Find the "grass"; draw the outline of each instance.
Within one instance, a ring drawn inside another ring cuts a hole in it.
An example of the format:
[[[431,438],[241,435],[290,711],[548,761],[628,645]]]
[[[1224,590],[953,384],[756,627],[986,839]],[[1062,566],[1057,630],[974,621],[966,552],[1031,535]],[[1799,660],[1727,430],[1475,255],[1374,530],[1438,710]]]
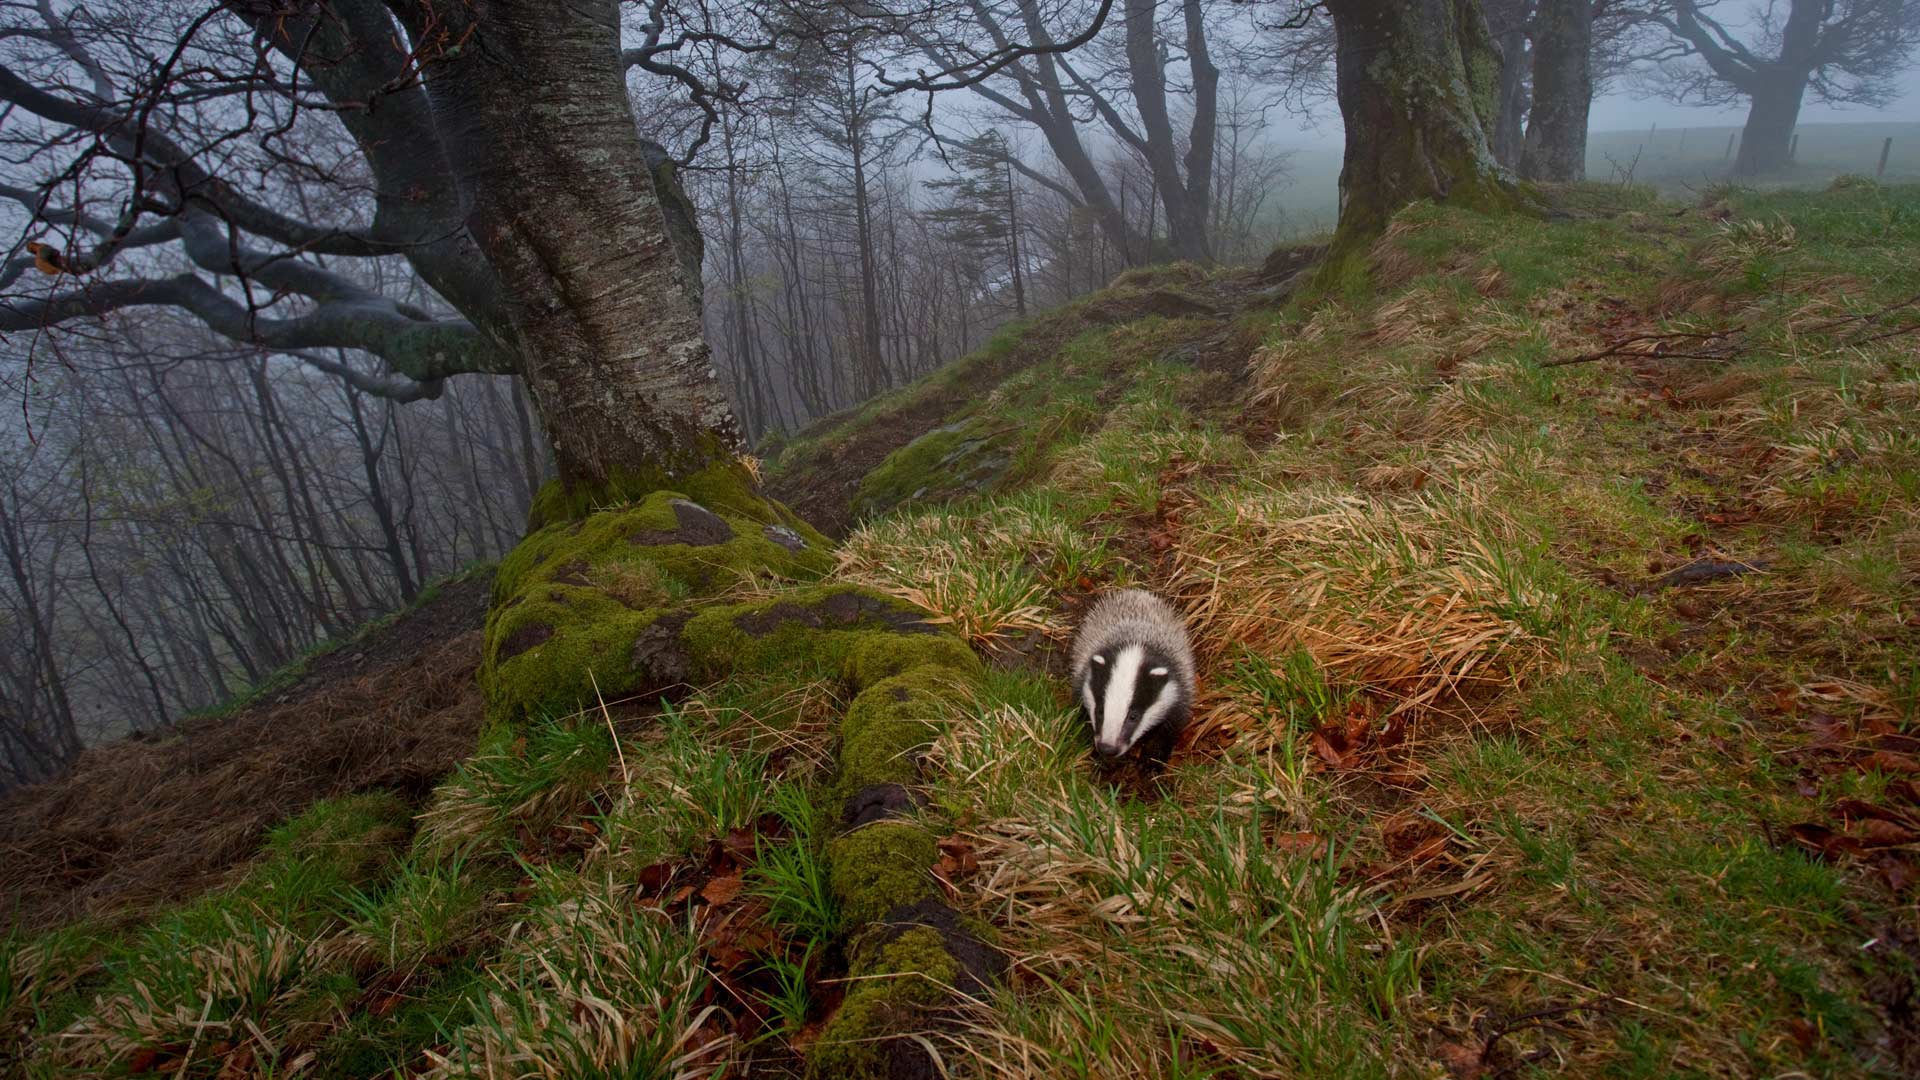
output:
[[[1903,1022],[1920,960],[1912,920],[1920,654],[1920,445],[1912,431],[1920,374],[1907,299],[1920,292],[1920,189],[1849,183],[1826,192],[1719,191],[1689,210],[1598,186],[1567,193],[1573,216],[1548,223],[1412,207],[1371,255],[1369,289],[1343,301],[1242,312],[1227,322],[1148,317],[1054,334],[1043,357],[974,402],[950,373],[835,421],[789,452],[805,457],[933,401],[1034,429],[981,491],[908,501],[862,523],[840,548],[837,576],[925,605],[998,661],[927,749],[922,820],[941,838],[936,868],[963,923],[1009,959],[1009,976],[923,1035],[954,1077],[1858,1076],[1911,1074],[1920,1048]],[[492,730],[414,822],[386,795],[329,799],[279,828],[243,879],[151,919],[0,940],[0,1069],[27,1075],[791,1076],[844,991],[850,933],[824,856],[841,823],[831,791],[843,687],[822,671],[811,681],[726,680],[666,707],[634,701]],[[1100,768],[1051,661],[1086,594],[1131,583],[1164,591],[1188,614],[1204,671],[1190,744],[1158,775]],[[1630,336],[1679,332],[1727,349],[1710,361],[1649,354],[1555,365]],[[1257,342],[1241,386],[1189,363],[1225,333]],[[1666,589],[1658,581],[1701,558],[1751,563],[1760,571]],[[967,370],[995,369],[1039,346],[1012,330]],[[632,578],[605,584],[646,600],[674,594],[674,581]]]

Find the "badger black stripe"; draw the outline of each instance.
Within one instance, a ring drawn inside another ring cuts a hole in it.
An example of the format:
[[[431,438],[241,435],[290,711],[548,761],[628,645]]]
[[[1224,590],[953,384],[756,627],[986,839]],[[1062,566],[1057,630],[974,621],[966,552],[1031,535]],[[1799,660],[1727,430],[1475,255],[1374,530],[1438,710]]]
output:
[[[1105,708],[1107,687],[1111,677],[1110,665],[1097,663],[1090,666],[1089,679],[1094,695],[1094,707],[1091,721],[1096,737],[1101,729],[1103,719],[1101,712]]]
[[[1150,674],[1153,659],[1150,653],[1143,661],[1142,671],[1136,680],[1128,717],[1123,729],[1122,736],[1127,743],[1133,742],[1147,712],[1158,698],[1166,685],[1166,677],[1157,677]]]

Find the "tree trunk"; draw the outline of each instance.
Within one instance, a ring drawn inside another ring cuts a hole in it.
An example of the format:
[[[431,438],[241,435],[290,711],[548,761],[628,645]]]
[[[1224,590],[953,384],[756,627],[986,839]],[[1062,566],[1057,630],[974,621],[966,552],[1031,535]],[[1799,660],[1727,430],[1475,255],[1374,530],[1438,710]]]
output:
[[[1497,38],[1502,60],[1499,72],[1496,121],[1490,135],[1491,147],[1497,162],[1510,170],[1519,166],[1525,140],[1524,133],[1530,99],[1527,77],[1530,55],[1526,26],[1517,22],[1503,30]]]
[[[1525,179],[1555,182],[1584,180],[1589,113],[1593,91],[1591,66],[1592,0],[1542,0],[1535,21],[1533,53],[1534,103],[1519,171]]]
[[[1752,95],[1750,109],[1742,134],[1734,169],[1735,175],[1754,176],[1781,171],[1789,162],[1790,140],[1796,124],[1809,74],[1780,72],[1777,77],[1761,82]]]
[[[429,18],[466,43],[424,68],[436,112],[446,133],[455,177],[470,196],[469,228],[501,280],[527,383],[569,491],[621,480],[656,487],[738,454],[738,432],[702,333],[698,285],[677,252],[635,128],[619,57],[619,7],[616,0],[579,0],[565,5],[536,0],[503,0],[481,7],[456,0],[433,0],[431,15],[406,8],[414,40],[424,40]]]
[[[1337,34],[1337,94],[1346,133],[1336,251],[1383,230],[1393,212],[1421,198],[1480,207],[1517,206],[1522,202],[1510,174],[1496,163],[1486,134],[1497,110],[1498,53],[1477,0],[1417,0],[1408,4],[1383,0],[1327,0]]]

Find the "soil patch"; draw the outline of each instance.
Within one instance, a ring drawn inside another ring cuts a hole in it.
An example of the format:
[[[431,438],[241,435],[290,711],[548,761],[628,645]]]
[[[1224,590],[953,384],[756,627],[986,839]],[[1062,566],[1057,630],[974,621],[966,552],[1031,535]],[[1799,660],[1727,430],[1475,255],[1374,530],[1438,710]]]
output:
[[[221,882],[255,855],[268,828],[324,797],[391,788],[417,803],[448,770],[471,754],[484,711],[476,680],[490,578],[478,576],[447,585],[439,595],[393,623],[314,661],[295,684],[228,716],[184,721],[167,731],[136,736],[86,750],[67,776],[0,797],[0,894],[8,898],[0,926],[49,927],[81,918],[121,918],[196,894]]]

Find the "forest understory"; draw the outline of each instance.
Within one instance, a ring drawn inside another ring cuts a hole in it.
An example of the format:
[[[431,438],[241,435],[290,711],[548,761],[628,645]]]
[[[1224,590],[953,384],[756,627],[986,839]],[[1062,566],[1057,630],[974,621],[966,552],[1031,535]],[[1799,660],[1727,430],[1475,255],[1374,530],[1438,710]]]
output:
[[[763,486],[799,516],[714,482],[546,525],[490,573],[459,579],[224,716],[90,750],[71,776],[0,800],[10,927],[0,949],[0,1070],[30,1076],[570,1076],[1371,1077],[1912,1075],[1919,1067],[1920,659],[1920,189],[1847,180],[1820,194],[1717,189],[1684,206],[1611,185],[1557,188],[1549,219],[1417,206],[1399,213],[1344,292],[1308,291],[1309,249],[1279,253],[1264,270],[1149,269],[1011,329],[955,366],[799,433],[760,464]],[[1091,595],[1132,583],[1163,591],[1189,616],[1203,671],[1195,724],[1166,771],[1098,767],[1061,676],[1061,649]]]

